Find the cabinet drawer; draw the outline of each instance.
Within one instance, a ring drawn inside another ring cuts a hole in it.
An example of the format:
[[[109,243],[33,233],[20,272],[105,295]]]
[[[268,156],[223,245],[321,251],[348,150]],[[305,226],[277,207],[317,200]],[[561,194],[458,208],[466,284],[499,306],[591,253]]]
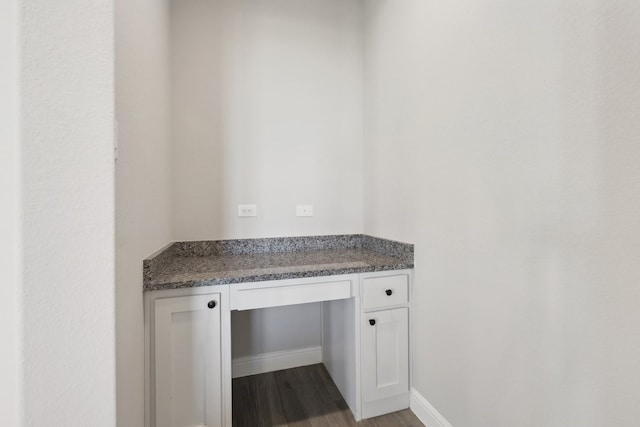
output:
[[[351,280],[338,281],[315,283],[296,283],[283,285],[273,284],[262,286],[254,284],[248,285],[238,285],[231,288],[231,309],[244,310],[315,302],[349,298],[351,297]]]
[[[362,294],[362,304],[364,310],[400,305],[404,305],[408,303],[408,275],[404,274],[400,275],[369,278],[363,279]]]

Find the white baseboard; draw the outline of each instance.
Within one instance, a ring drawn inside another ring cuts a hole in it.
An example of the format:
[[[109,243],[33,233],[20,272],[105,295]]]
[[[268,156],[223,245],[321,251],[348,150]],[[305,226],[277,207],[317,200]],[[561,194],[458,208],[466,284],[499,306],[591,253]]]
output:
[[[308,348],[267,353],[251,356],[237,358],[232,360],[232,377],[235,378],[258,374],[297,367],[320,363],[322,362],[322,346]]]
[[[411,388],[410,395],[410,408],[422,423],[427,427],[453,427],[415,388]]]

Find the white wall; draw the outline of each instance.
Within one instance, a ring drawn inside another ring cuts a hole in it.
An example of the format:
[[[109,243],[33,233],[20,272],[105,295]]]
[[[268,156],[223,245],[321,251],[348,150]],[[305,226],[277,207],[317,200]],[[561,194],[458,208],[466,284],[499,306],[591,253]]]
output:
[[[119,153],[116,165],[116,216],[117,344],[117,426],[142,426],[144,419],[144,348],[142,288],[142,260],[171,240],[171,191],[168,38],[168,3],[164,1],[146,0],[139,1],[117,0],[116,5],[115,25],[116,71],[116,116],[118,121]]]
[[[507,2],[494,0],[445,2],[372,0],[365,3],[365,212],[365,232],[416,243],[414,385],[454,426],[626,426],[636,424],[640,413],[640,371],[636,368],[640,355],[640,263],[640,170],[637,163],[640,156],[640,44],[640,3],[621,0]]]
[[[0,115],[2,122],[0,129],[0,181],[3,187],[0,193],[0,249],[0,270],[3,276],[2,283],[3,295],[0,299],[0,335],[2,339],[2,350],[0,354],[0,412],[3,422],[10,427],[21,424],[22,408],[22,368],[21,321],[22,301],[20,297],[22,280],[21,217],[21,178],[18,101],[19,87],[18,2],[12,0],[0,2],[0,87]]]
[[[108,2],[24,0],[20,2],[20,92],[20,111],[21,184],[12,183],[20,191],[22,218],[22,277],[20,290],[22,301],[22,361],[23,423],[29,426],[113,426],[115,422],[115,357],[114,251],[113,82],[113,6]]]
[[[302,2],[295,0],[219,0],[182,0],[170,2],[173,166],[173,236],[175,240],[187,240],[353,233],[362,231],[362,43],[361,2],[357,0],[314,0]],[[305,307],[277,308],[256,312],[234,313],[234,357],[321,345],[320,304]],[[257,204],[258,217],[254,218],[237,218],[237,204]],[[296,218],[295,204],[314,204],[313,218]],[[288,325],[287,333],[283,334],[281,325]]]
[[[173,190],[173,217],[174,239],[183,240],[349,233],[362,230],[362,63],[361,2],[357,0],[267,0],[181,0],[171,2],[171,51],[174,185]],[[237,218],[237,205],[241,203],[258,204],[257,218]],[[295,204],[314,204],[314,218],[295,218]]]
[[[255,310],[232,312],[232,337],[233,343],[232,354],[233,358],[243,357],[286,350],[300,349],[321,346],[322,338],[320,304],[303,304]]]

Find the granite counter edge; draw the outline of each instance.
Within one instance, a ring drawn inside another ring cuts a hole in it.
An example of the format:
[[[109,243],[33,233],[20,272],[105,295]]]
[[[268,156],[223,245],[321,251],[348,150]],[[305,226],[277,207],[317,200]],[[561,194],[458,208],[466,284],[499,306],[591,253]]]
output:
[[[292,279],[332,276],[347,274],[352,274],[374,272],[411,269],[415,267],[413,263],[400,262],[395,264],[362,267],[346,268],[331,270],[314,270],[295,272],[257,274],[235,277],[220,277],[208,279],[189,280],[182,282],[154,283],[144,283],[143,289],[145,292],[175,289],[182,289],[200,287],[212,287],[237,283],[245,283]]]

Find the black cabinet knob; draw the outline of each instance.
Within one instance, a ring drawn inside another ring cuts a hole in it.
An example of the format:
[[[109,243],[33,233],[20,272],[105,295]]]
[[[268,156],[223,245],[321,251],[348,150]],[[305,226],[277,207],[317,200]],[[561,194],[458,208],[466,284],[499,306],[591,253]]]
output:
[[[212,301],[209,301],[207,305],[209,309],[214,309],[212,308],[216,307],[216,301],[214,300],[210,300]]]
[[[387,296],[391,296],[393,292],[391,289],[388,289],[385,291]]]
[[[369,324],[372,326],[374,326],[376,322],[375,319],[369,319]]]

